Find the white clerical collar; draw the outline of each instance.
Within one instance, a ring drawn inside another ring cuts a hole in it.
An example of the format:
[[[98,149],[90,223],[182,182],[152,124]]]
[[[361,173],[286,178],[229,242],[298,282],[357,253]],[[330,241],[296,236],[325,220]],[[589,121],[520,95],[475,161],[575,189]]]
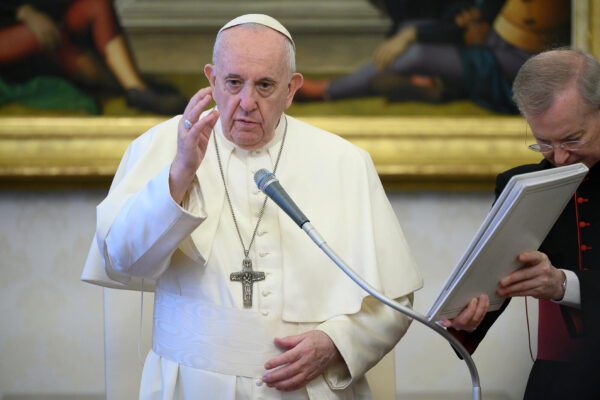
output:
[[[236,144],[225,137],[223,131],[220,118],[215,125],[215,134],[218,135],[219,144],[228,152],[234,152],[242,157],[244,157],[261,151],[266,150],[274,157],[279,150],[279,145],[283,137],[284,132],[286,128],[286,120],[285,115],[282,115],[277,126],[273,137],[266,145],[259,149],[252,150],[248,150],[240,147]],[[271,153],[275,150],[275,154]]]

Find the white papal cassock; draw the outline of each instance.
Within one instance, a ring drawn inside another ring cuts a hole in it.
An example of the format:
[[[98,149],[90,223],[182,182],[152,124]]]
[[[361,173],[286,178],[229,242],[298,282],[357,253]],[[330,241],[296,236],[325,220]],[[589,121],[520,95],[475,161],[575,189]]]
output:
[[[213,141],[218,140],[229,193],[244,242],[247,247],[264,199],[253,180],[254,173],[262,167],[272,171],[287,123],[287,134],[277,174],[279,180],[332,248],[359,274],[375,288],[406,305],[411,305],[411,293],[423,285],[401,230],[368,154],[341,138],[289,117],[282,116],[273,139],[261,150],[244,150],[225,139],[218,121],[193,186],[180,206],[169,196],[168,171],[175,154],[178,117],[155,126],[131,144],[124,155],[107,198],[98,206],[96,240],[92,245],[81,279],[108,287],[139,289],[143,278],[145,288],[155,288],[153,347],[144,363],[140,399],[356,399],[371,398],[363,374],[398,343],[411,321],[373,299],[342,273],[276,205],[268,202],[250,254],[255,270],[264,271],[267,279],[254,284],[252,309],[243,308],[241,283],[229,281],[230,273],[242,270],[243,251],[225,197]],[[273,345],[273,338],[302,333],[312,329],[320,329],[330,336],[345,360],[294,393],[282,393],[261,383],[264,362],[282,352]]]

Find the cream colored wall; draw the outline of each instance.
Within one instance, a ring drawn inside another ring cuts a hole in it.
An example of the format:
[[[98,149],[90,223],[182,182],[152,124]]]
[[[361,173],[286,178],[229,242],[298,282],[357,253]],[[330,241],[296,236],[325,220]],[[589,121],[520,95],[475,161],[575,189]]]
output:
[[[13,192],[0,192],[0,314],[0,395],[31,393],[102,393],[104,385],[102,327],[102,292],[92,286],[81,284],[78,277],[94,230],[95,205],[102,196],[102,192],[78,191],[61,192],[57,191]]]
[[[0,328],[0,397],[12,394],[103,394],[104,388],[102,316],[102,290],[79,282],[79,275],[93,232],[95,206],[102,198],[104,191],[5,191],[0,193],[0,314],[3,318]],[[489,193],[394,193],[389,195],[427,283],[416,296],[415,309],[425,312],[488,209],[491,199]],[[442,338],[415,323],[396,349],[396,385],[399,399],[444,398],[469,398],[470,382],[466,367],[454,354]],[[494,327],[475,356],[481,377],[484,399],[520,399],[531,363],[528,359],[522,301],[516,301]]]

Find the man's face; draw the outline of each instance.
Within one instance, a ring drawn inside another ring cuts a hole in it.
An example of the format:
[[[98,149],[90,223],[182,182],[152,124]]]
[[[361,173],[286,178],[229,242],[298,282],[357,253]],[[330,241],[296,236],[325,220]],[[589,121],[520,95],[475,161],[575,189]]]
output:
[[[537,142],[541,144],[548,144],[554,146],[554,150],[543,155],[554,166],[563,166],[581,162],[590,168],[600,159],[600,110],[596,108],[592,109],[589,105],[585,104],[575,88],[571,87],[558,94],[549,109],[537,116],[525,116]],[[569,141],[583,141],[582,147],[575,150],[565,150],[559,147],[560,144]]]
[[[239,26],[228,29],[221,34],[219,50],[215,56],[215,65],[207,64],[204,71],[213,89],[213,96],[220,112],[221,125],[226,138],[245,149],[254,149],[261,148],[272,139],[281,115],[290,106],[295,92],[302,85],[302,76],[296,73],[290,74],[288,60],[286,53],[286,37],[271,29],[258,29],[251,27]]]

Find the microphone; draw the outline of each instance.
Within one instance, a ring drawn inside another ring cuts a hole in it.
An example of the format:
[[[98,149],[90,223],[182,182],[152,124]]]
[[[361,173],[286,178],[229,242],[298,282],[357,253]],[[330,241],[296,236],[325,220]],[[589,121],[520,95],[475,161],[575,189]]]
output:
[[[257,187],[263,192],[279,206],[300,228],[309,221],[299,208],[283,188],[274,174],[265,169],[261,169],[255,173],[254,178]]]

